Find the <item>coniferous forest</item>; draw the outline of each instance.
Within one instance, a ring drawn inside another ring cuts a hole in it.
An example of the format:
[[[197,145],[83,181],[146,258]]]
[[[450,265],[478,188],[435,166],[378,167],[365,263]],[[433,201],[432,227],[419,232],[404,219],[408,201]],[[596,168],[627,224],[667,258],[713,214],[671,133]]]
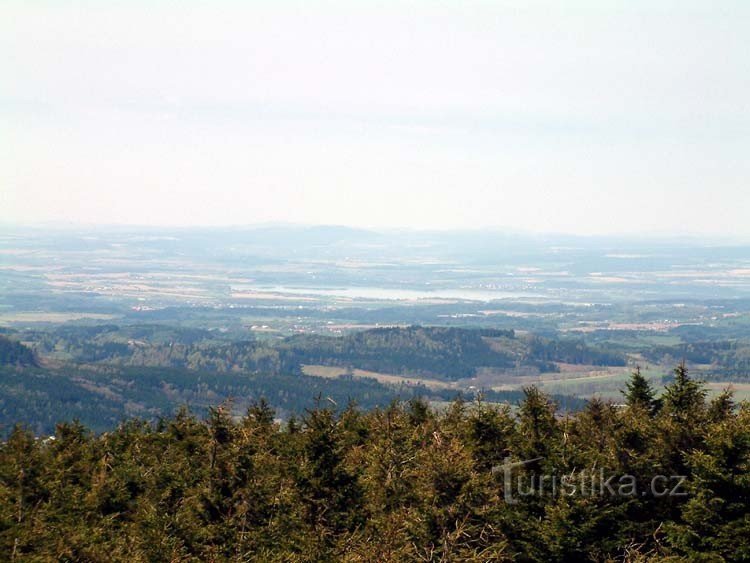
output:
[[[734,402],[729,392],[708,401],[703,385],[680,366],[659,398],[637,370],[624,390],[622,405],[593,399],[579,413],[560,415],[549,397],[529,386],[517,407],[457,400],[439,412],[418,399],[364,412],[353,404],[343,409],[324,400],[301,416],[280,423],[267,401],[256,401],[241,419],[231,417],[231,405],[221,405],[202,420],[184,410],[154,424],[131,419],[111,431],[96,435],[77,422],[59,425],[53,438],[41,439],[18,426],[0,447],[0,553],[9,561],[683,561],[744,561],[750,559],[750,404]],[[565,475],[572,481],[589,474],[627,477],[628,487],[610,492],[606,486],[553,489],[542,485]],[[507,471],[508,461],[530,461]]]
[[[609,2],[536,0],[282,1],[0,1],[0,107],[0,563],[750,563],[750,56],[750,0]]]

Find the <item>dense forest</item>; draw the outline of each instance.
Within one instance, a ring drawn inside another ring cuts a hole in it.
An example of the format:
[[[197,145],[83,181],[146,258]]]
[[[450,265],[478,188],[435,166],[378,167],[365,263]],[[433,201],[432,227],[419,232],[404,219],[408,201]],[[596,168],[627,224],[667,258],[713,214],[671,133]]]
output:
[[[231,404],[210,410],[204,420],[184,411],[153,424],[132,419],[99,436],[78,423],[59,424],[53,439],[40,439],[19,426],[0,447],[0,551],[10,561],[526,561],[747,561],[750,557],[750,405],[735,405],[729,392],[707,402],[705,389],[681,367],[658,400],[646,380],[635,372],[625,391],[624,406],[592,399],[582,412],[559,417],[550,398],[528,387],[519,408],[458,400],[439,412],[417,399],[367,411],[323,402],[280,426],[267,402],[258,399],[241,418],[231,417]],[[599,474],[629,476],[634,482],[626,491],[533,489],[509,498],[517,483],[544,483],[544,476]],[[513,469],[512,479],[507,478],[508,460],[532,460]]]
[[[729,379],[736,381],[747,381],[750,377],[750,342],[738,340],[720,340],[716,341],[696,341],[673,346],[656,346],[645,351],[644,358],[656,362],[674,361],[676,359],[683,359],[694,364],[711,366],[705,378],[718,380]]]
[[[301,373],[301,365],[312,364],[358,368],[374,371],[450,380],[472,377],[482,367],[503,369],[521,366],[548,372],[558,370],[557,363],[623,366],[627,364],[624,354],[590,346],[574,338],[549,339],[536,335],[518,336],[511,330],[411,326],[369,329],[341,336],[302,335],[272,340],[241,339],[226,341],[222,335],[203,330],[166,327],[158,325],[132,326],[101,325],[92,327],[63,326],[50,331],[29,331],[22,336],[32,343],[40,355],[54,355],[64,350],[64,359],[87,363],[95,362],[131,366],[153,366],[225,372],[236,371],[260,374],[286,374]]]
[[[200,416],[207,414],[209,407],[230,398],[235,399],[235,410],[242,411],[252,401],[265,397],[275,406],[278,416],[285,418],[313,407],[317,396],[332,404],[345,405],[355,400],[363,410],[387,405],[394,400],[407,400],[419,397],[429,401],[448,402],[461,395],[468,400],[477,393],[450,389],[432,389],[422,385],[392,385],[380,383],[374,379],[343,375],[336,378],[313,377],[300,374],[284,375],[280,374],[224,373],[176,368],[101,366],[69,366],[55,369],[0,367],[0,436],[6,436],[15,423],[25,423],[36,435],[45,436],[53,432],[57,422],[77,419],[95,431],[111,430],[130,415],[149,420],[171,415],[181,406],[189,406],[194,413]],[[523,394],[516,390],[493,391],[488,389],[484,392],[487,401],[517,403]],[[585,405],[585,400],[573,396],[553,395],[561,410],[579,410]]]
[[[37,362],[32,350],[20,343],[0,335],[0,366],[6,365],[19,366],[36,366]]]
[[[481,368],[505,369],[522,366],[533,371],[558,369],[552,360],[562,362],[624,362],[622,356],[604,354],[598,348],[586,346],[574,339],[556,340],[529,335],[518,336],[511,330],[429,327],[377,328],[337,337],[310,335],[266,339],[236,340],[236,335],[192,328],[157,325],[100,325],[91,326],[61,325],[46,329],[10,332],[0,342],[6,351],[0,359],[0,435],[5,436],[16,421],[27,424],[38,436],[52,433],[56,422],[78,419],[95,431],[109,430],[131,415],[148,420],[171,415],[180,405],[188,405],[199,416],[206,414],[208,407],[234,397],[240,411],[251,401],[266,396],[282,419],[311,407],[315,397],[321,396],[341,406],[355,399],[363,409],[381,407],[395,400],[408,400],[417,397],[437,403],[453,401],[459,393],[469,400],[480,390],[475,386],[429,386],[416,383],[386,383],[365,377],[348,375],[352,368],[438,379],[447,382],[472,376]],[[521,394],[519,390],[486,390],[486,401],[518,403]],[[324,378],[304,374],[303,366],[312,364],[342,368],[340,376]],[[572,396],[554,395],[562,411],[581,409],[586,401]]]

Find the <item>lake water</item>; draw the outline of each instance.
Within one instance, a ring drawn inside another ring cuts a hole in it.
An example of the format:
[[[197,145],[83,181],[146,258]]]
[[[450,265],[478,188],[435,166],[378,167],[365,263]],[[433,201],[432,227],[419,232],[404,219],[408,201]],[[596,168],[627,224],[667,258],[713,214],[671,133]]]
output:
[[[497,290],[464,288],[427,290],[392,288],[366,287],[316,288],[304,288],[281,286],[242,286],[242,290],[246,290],[304,296],[317,296],[380,300],[414,301],[424,299],[464,300],[485,302],[502,299],[535,298],[544,298],[545,296],[537,293],[527,292],[513,292]]]

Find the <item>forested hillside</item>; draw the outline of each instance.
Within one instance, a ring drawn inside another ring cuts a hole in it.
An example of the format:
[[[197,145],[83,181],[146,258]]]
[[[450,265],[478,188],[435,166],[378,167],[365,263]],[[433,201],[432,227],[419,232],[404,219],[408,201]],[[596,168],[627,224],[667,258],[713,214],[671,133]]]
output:
[[[109,430],[130,415],[150,420],[171,414],[181,405],[188,405],[200,416],[211,406],[233,397],[239,410],[264,395],[284,418],[311,407],[318,396],[342,406],[353,400],[363,409],[382,407],[394,400],[408,400],[417,396],[440,404],[461,395],[469,399],[482,391],[487,401],[518,403],[521,390],[486,386],[472,380],[459,386],[452,382],[474,376],[481,369],[507,370],[522,367],[532,373],[557,370],[557,363],[624,363],[624,357],[615,353],[608,354],[574,339],[557,340],[533,335],[517,335],[511,330],[411,326],[373,329],[340,336],[302,335],[284,338],[242,339],[216,331],[158,325],[102,325],[88,326],[62,325],[46,329],[17,332],[1,340],[6,366],[0,368],[0,434],[6,435],[12,423],[23,422],[39,436],[51,433],[56,422],[78,419],[96,431]],[[563,411],[580,409],[586,401],[559,393],[554,397]],[[302,371],[310,364],[342,369],[330,377],[313,377]],[[393,381],[372,379],[380,374],[403,374],[415,379]],[[32,350],[17,342],[20,338],[31,344],[44,365],[40,367]],[[372,370],[364,375],[348,376],[354,370]]]
[[[580,413],[560,418],[548,397],[529,387],[516,414],[509,407],[457,401],[440,413],[418,400],[365,412],[324,403],[280,427],[272,411],[261,399],[238,421],[226,407],[213,409],[204,421],[183,412],[153,425],[133,420],[98,436],[79,424],[60,424],[53,439],[42,440],[19,427],[0,447],[0,551],[8,561],[221,561],[296,562],[343,561],[527,561],[550,562],[609,561],[748,561],[750,552],[750,406],[734,404],[729,393],[707,402],[704,389],[680,367],[660,400],[638,374],[629,383],[623,408],[595,399]],[[530,486],[555,476],[600,475],[631,476],[633,486],[610,494],[606,488],[555,489]],[[516,467],[510,480],[504,477],[508,460],[534,460]]]
[[[411,326],[369,329],[337,337],[313,335],[303,335],[279,339],[251,340],[227,340],[220,335],[205,331],[156,326],[124,326],[105,325],[97,327],[66,326],[50,331],[31,332],[23,335],[34,342],[39,353],[85,363],[93,362],[131,366],[165,367],[224,372],[244,372],[268,375],[300,373],[304,364],[317,364],[449,380],[473,377],[479,368],[512,368],[521,366],[540,371],[558,371],[556,362],[582,364],[622,366],[626,364],[625,355],[616,351],[606,351],[573,338],[554,339],[531,335],[518,336],[511,330]]]
[[[0,335],[0,366],[31,366],[36,365],[36,360],[33,353],[29,348],[18,342]]]
[[[328,364],[345,366],[352,365],[365,369],[393,373],[407,373],[451,379],[471,377],[479,366],[496,367],[511,367],[514,359],[508,354],[494,350],[487,343],[486,338],[514,338],[514,331],[496,330],[470,330],[453,328],[412,326],[405,328],[385,328],[366,330],[339,338],[323,337],[304,337],[288,339],[282,347],[297,364]]]
[[[335,378],[312,377],[301,374],[283,375],[279,374],[223,373],[176,368],[100,366],[80,366],[52,369],[20,368],[0,368],[0,436],[5,437],[15,423],[22,423],[39,436],[53,434],[56,422],[78,420],[97,432],[111,430],[127,417],[136,416],[150,421],[169,416],[186,404],[198,416],[206,415],[210,406],[232,398],[236,410],[242,411],[254,400],[265,396],[277,410],[277,415],[286,418],[313,408],[318,399],[341,406],[352,403],[363,409],[382,407],[396,400],[407,400],[419,397],[429,401],[447,402],[461,395],[470,400],[478,392],[449,389],[433,389],[420,385],[387,385],[370,378],[355,378],[345,375]],[[518,403],[523,394],[516,390],[493,391],[483,390],[486,401]],[[562,411],[582,409],[585,404],[583,399],[561,395],[554,395]]]
[[[683,359],[694,364],[711,366],[706,378],[721,380],[729,378],[736,381],[747,381],[750,377],[750,342],[739,340],[698,341],[672,346],[658,346],[647,350],[644,355],[648,359],[655,362],[673,361],[677,359]]]

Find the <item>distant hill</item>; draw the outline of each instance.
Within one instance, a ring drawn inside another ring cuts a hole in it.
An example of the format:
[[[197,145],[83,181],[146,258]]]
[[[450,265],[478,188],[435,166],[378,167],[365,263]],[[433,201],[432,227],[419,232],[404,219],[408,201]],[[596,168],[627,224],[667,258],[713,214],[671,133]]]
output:
[[[339,338],[307,336],[289,339],[283,345],[288,355],[292,356],[297,364],[351,365],[359,368],[390,373],[410,373],[416,375],[453,379],[473,376],[478,366],[505,368],[513,366],[513,358],[505,352],[493,350],[485,338],[514,338],[514,331],[466,329],[443,327],[410,326],[403,328],[377,328],[354,333]]]
[[[32,350],[20,343],[0,335],[0,365],[21,366],[36,366],[37,362],[34,354]]]
[[[522,366],[550,372],[558,371],[557,363],[624,366],[626,362],[624,355],[588,346],[582,341],[574,339],[549,339],[536,336],[517,337],[513,330],[456,328],[450,327],[411,326],[370,329],[341,337],[305,336],[288,339],[278,347],[288,365],[316,364],[350,366],[368,370],[453,380],[474,376],[479,368],[496,368],[503,369]]]
[[[198,416],[207,416],[210,408],[231,398],[237,413],[241,413],[254,401],[265,398],[272,404],[281,418],[302,414],[308,409],[314,408],[320,398],[326,403],[343,408],[353,400],[363,410],[385,407],[395,401],[406,401],[419,397],[429,401],[450,402],[460,396],[470,402],[476,395],[475,390],[433,389],[420,385],[384,384],[370,378],[356,378],[344,375],[336,378],[325,378],[302,375],[259,374],[191,370],[179,368],[102,366],[80,366],[70,365],[60,369],[0,367],[0,441],[4,438],[16,423],[22,423],[41,437],[53,433],[57,422],[79,420],[96,431],[111,430],[128,417],[134,416],[153,421],[172,414],[181,406],[187,405]],[[520,390],[482,390],[483,400],[491,402],[517,404],[524,398]],[[584,408],[586,401],[576,397],[561,395],[550,395],[561,411],[576,411]]]
[[[553,339],[532,335],[517,336],[513,330],[418,326],[377,328],[356,332],[339,337],[316,335],[301,335],[274,341],[257,340],[224,342],[213,340],[211,333],[195,329],[179,329],[156,325],[125,327],[107,325],[99,327],[63,327],[53,332],[28,334],[41,355],[52,354],[55,349],[65,348],[68,360],[85,363],[105,363],[126,366],[185,368],[193,370],[263,374],[301,374],[303,365],[323,365],[446,380],[456,380],[475,376],[480,367],[501,370],[525,368],[531,373],[558,371],[558,363],[589,365],[625,366],[625,355],[590,346],[577,339]]]

